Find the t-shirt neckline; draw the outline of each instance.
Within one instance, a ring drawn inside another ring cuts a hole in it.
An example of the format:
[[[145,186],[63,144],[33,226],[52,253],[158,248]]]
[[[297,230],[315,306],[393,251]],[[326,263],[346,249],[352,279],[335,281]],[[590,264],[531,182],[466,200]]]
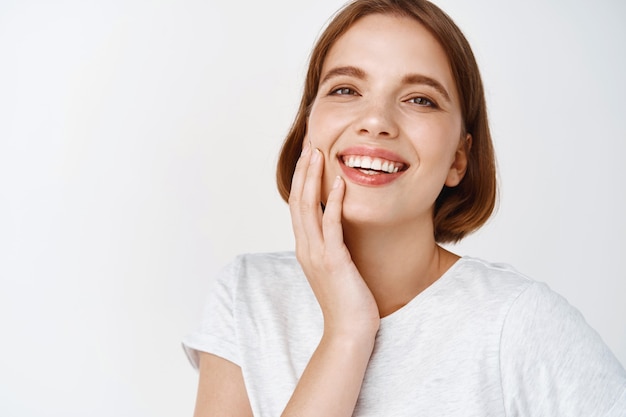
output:
[[[380,324],[381,329],[389,327],[394,325],[394,323],[401,321],[404,316],[411,315],[411,311],[425,299],[430,297],[448,284],[452,280],[456,274],[456,272],[467,259],[464,255],[453,263],[441,276],[425,289],[418,294],[406,304],[394,312],[382,318]]]

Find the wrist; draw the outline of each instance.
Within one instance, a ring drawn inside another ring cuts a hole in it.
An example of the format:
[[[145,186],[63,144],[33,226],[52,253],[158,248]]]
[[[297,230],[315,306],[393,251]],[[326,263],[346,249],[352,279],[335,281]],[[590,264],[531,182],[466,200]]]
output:
[[[342,350],[362,350],[371,353],[373,348],[378,328],[378,323],[367,326],[354,326],[346,329],[337,327],[325,326],[322,340]]]

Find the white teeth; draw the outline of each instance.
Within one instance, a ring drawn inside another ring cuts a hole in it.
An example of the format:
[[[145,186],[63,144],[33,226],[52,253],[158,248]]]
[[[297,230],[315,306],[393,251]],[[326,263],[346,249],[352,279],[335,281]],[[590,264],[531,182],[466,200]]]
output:
[[[378,158],[372,158],[368,156],[361,156],[351,155],[343,158],[345,165],[351,168],[359,168],[363,170],[382,171],[388,173],[397,173],[402,168],[403,164]]]

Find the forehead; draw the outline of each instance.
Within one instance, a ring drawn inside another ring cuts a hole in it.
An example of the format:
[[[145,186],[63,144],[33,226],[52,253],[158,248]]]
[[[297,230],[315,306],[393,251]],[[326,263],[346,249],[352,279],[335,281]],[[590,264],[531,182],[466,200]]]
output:
[[[416,73],[434,78],[441,82],[451,94],[456,96],[455,84],[447,55],[437,40],[421,23],[410,17],[382,14],[373,14],[364,17],[355,22],[345,33],[338,38],[329,51],[322,68],[322,76],[332,68],[344,66],[355,66],[362,69],[370,75],[375,76],[379,74],[388,77],[398,76],[402,77],[410,73]]]

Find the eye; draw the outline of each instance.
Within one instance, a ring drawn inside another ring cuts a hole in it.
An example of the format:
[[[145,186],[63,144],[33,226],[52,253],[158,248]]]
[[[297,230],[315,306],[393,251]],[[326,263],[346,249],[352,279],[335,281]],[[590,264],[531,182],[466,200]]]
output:
[[[341,87],[335,89],[330,92],[331,95],[357,95],[356,91],[351,88],[347,87]]]
[[[419,97],[414,97],[408,100],[407,101],[407,102],[415,104],[419,106],[430,107],[436,108],[437,107],[435,103],[431,100],[424,97],[418,96]]]

